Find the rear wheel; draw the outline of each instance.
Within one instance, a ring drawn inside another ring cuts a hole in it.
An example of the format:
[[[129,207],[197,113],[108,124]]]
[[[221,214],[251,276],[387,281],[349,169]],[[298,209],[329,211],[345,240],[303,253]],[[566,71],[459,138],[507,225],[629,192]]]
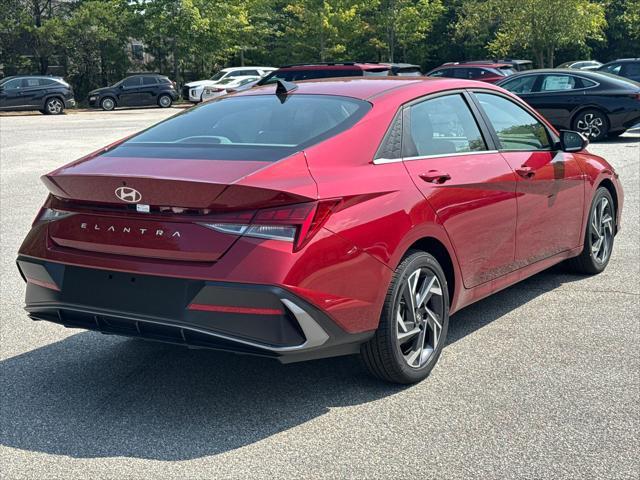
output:
[[[164,94],[158,98],[158,105],[163,108],[167,108],[171,106],[173,101],[171,97],[171,96]]]
[[[101,100],[100,105],[102,109],[106,111],[110,111],[114,109],[116,105],[114,99],[110,97],[106,97]]]
[[[605,269],[610,259],[614,241],[616,211],[610,192],[604,187],[599,187],[594,196],[589,215],[589,220],[586,227],[583,250],[579,256],[569,260],[568,264],[573,271],[584,274],[598,274]]]
[[[409,252],[397,268],[388,291],[378,329],[373,338],[361,347],[361,357],[366,367],[373,375],[390,382],[406,384],[417,382],[427,377],[437,361],[445,343],[448,327],[449,302],[446,278],[441,267],[435,258],[426,252],[413,250]]]
[[[56,97],[47,99],[45,106],[44,111],[46,114],[55,115],[62,114],[64,110],[64,104],[62,100]]]
[[[588,109],[578,113],[573,122],[573,129],[581,133],[587,137],[589,141],[593,142],[601,140],[607,137],[609,129],[609,124],[607,115],[599,110],[593,109]]]

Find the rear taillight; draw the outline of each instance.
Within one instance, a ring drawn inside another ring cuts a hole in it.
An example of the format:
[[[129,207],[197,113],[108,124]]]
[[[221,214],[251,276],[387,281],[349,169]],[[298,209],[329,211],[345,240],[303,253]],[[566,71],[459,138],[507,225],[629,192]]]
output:
[[[632,95],[632,99],[633,98],[637,100],[640,101],[640,93],[635,93],[637,94]]]
[[[73,215],[73,212],[70,212],[51,208],[43,207],[34,221],[33,224],[34,225],[41,223],[55,221]]]
[[[229,223],[225,222],[201,223],[205,227],[224,233],[260,238],[292,242],[294,247],[294,251],[298,251],[306,245],[319,230],[339,204],[340,200],[332,199],[309,203],[292,205],[266,209],[258,211],[250,223]]]

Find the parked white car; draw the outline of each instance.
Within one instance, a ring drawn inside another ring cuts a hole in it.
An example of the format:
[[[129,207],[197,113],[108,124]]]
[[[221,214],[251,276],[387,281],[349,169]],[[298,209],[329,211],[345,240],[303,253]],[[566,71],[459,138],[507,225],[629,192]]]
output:
[[[221,70],[209,79],[191,82],[184,85],[182,91],[182,95],[183,99],[196,103],[202,101],[202,94],[205,87],[213,86],[223,79],[231,78],[252,76],[263,77],[277,68],[269,67],[258,67],[250,66],[248,67],[238,67],[226,68]]]
[[[201,97],[203,102],[226,94],[248,89],[255,85],[262,77],[250,76],[245,77],[225,78],[214,85],[204,87]]]

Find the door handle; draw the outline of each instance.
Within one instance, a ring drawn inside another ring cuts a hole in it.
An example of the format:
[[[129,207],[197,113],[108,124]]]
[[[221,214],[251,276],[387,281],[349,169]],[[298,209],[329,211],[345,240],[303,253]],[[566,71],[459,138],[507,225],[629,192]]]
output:
[[[533,178],[535,176],[535,172],[532,167],[531,167],[524,165],[514,171],[519,175],[524,178],[529,179]]]
[[[451,179],[451,177],[448,173],[444,173],[436,170],[431,170],[426,173],[419,174],[419,177],[426,182],[433,183],[442,184]]]

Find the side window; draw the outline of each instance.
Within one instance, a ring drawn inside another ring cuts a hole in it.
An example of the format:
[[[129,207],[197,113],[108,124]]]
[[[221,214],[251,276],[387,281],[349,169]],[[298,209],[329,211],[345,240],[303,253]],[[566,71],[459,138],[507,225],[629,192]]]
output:
[[[409,129],[405,136],[403,151],[404,157],[441,155],[488,150],[478,126],[467,104],[461,95],[457,94],[430,99],[409,107],[408,119]]]
[[[139,86],[141,83],[141,77],[129,77],[123,81],[123,85],[125,88],[129,88]]]
[[[42,86],[48,86],[53,85],[57,83],[55,80],[51,79],[39,79],[39,85]]]
[[[489,120],[496,132],[502,148],[508,150],[520,150],[525,151],[550,149],[551,144],[547,131],[543,124],[524,109],[513,102],[497,95],[480,93],[475,93],[476,97],[479,101]]]
[[[41,86],[40,85],[39,79],[35,78],[26,78],[22,80],[22,88],[29,88]]]
[[[611,64],[603,68],[602,70],[608,73],[617,74],[619,74],[622,66],[622,64],[618,63],[614,64]]]
[[[593,81],[589,80],[585,78],[580,78],[581,86],[581,88],[589,88],[597,85],[597,83]]]
[[[375,157],[377,159],[397,159],[402,157],[402,111],[395,116],[389,129],[385,135]]]
[[[3,84],[3,88],[7,90],[16,90],[20,88],[21,84],[21,79],[13,79]]]
[[[576,88],[576,80],[574,76],[568,75],[545,75],[543,78],[542,84],[539,91],[544,92],[559,91],[570,90]]]
[[[640,63],[629,62],[629,63],[624,64],[622,70],[622,74],[626,76],[631,76],[635,77],[640,76]]]
[[[504,88],[514,93],[519,94],[525,94],[533,92],[534,86],[538,77],[534,75],[527,75],[521,77],[515,78],[500,85]]]
[[[449,77],[450,71],[450,69],[443,69],[432,72],[428,75],[431,77]]]
[[[157,79],[154,77],[143,77],[143,85],[156,85],[157,83]]]
[[[453,75],[449,75],[455,78],[464,79],[468,79],[470,74],[468,68],[453,68],[452,71]]]

